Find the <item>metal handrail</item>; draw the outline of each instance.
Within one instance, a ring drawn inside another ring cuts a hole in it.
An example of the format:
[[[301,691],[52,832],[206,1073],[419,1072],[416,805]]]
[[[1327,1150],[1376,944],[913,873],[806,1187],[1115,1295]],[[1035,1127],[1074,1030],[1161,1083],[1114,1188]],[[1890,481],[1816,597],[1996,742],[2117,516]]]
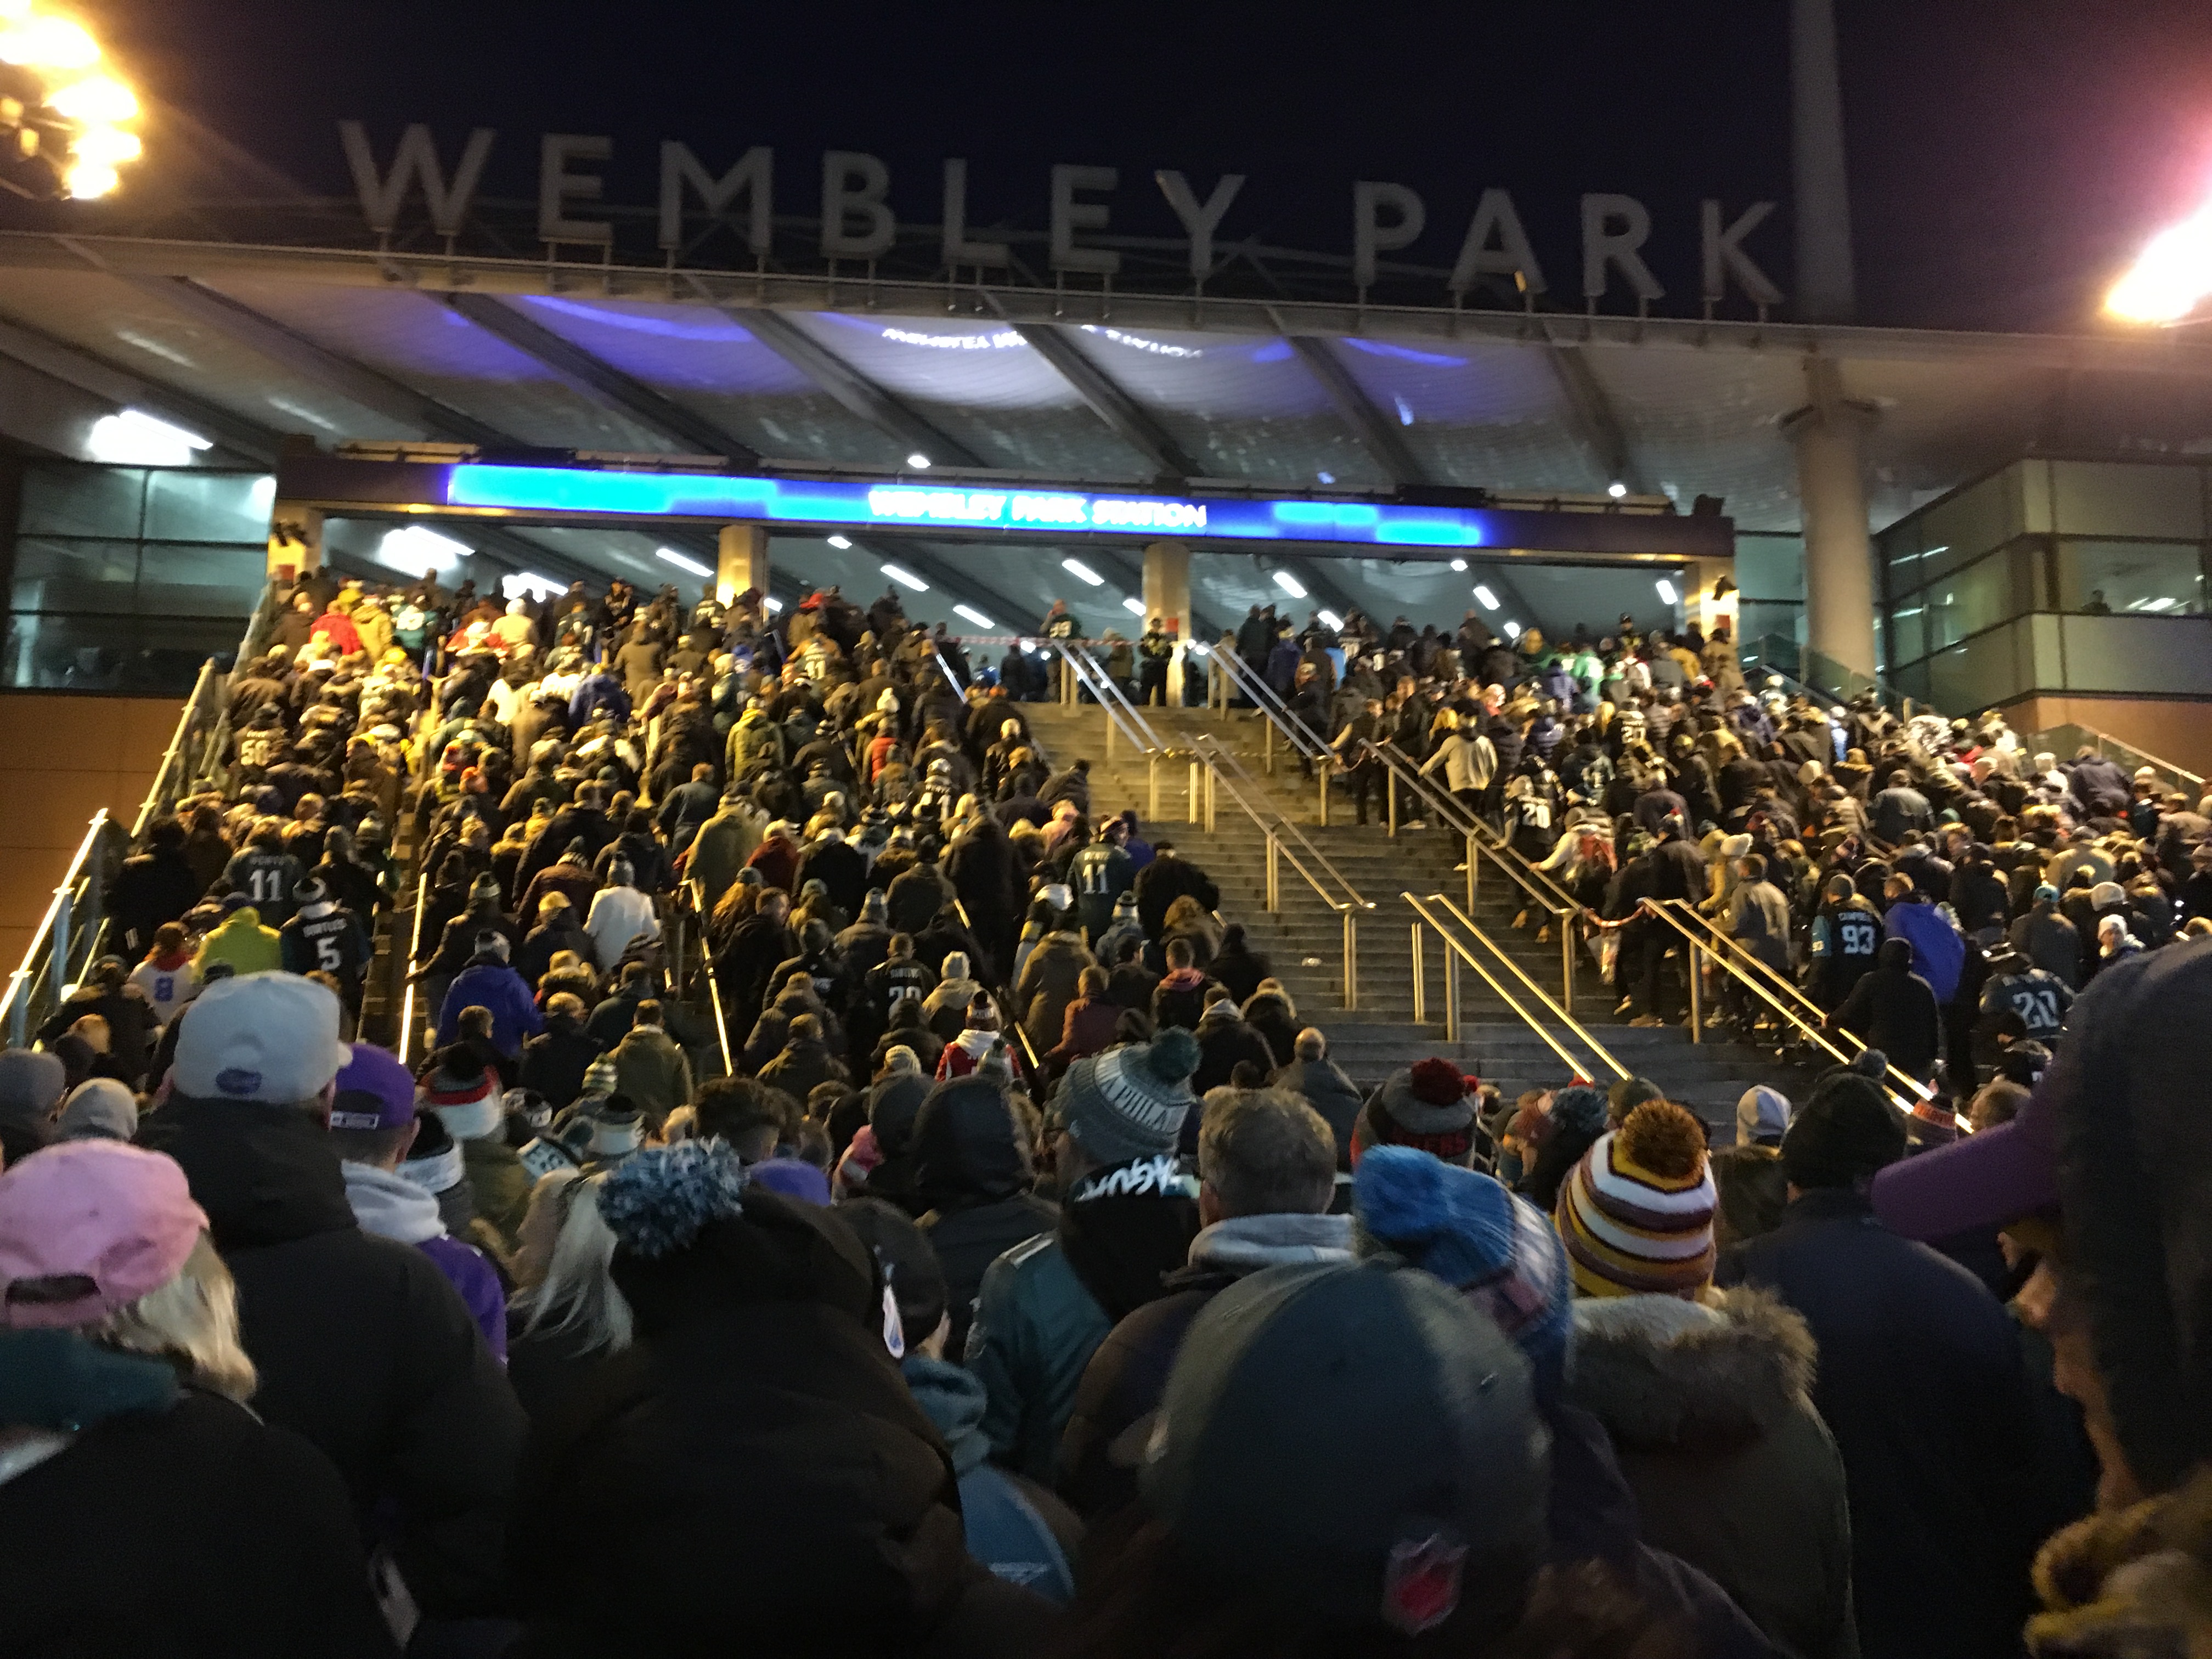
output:
[[[1023,1011],[1014,1006],[1012,987],[992,988],[986,984],[985,990],[999,1010],[1003,1030],[1012,1030],[1026,1057],[1031,1077],[1042,1077],[1042,1063],[1033,1043],[1028,1036],[1021,1018]],[[963,902],[956,896],[951,902],[963,927],[973,935],[973,924]]]
[[[713,1013],[725,1077],[736,1076],[726,1023],[706,925],[708,913],[702,884],[694,878],[684,884],[693,913],[698,919],[698,939],[708,997]]]
[[[88,931],[88,940],[96,939],[99,921],[95,908],[84,927],[72,925],[72,909],[80,878],[87,879],[89,898],[96,902],[100,886],[87,866],[117,828],[104,808],[96,811],[32,938],[19,967],[10,974],[6,993],[0,996],[9,1047],[24,1047],[28,1039],[31,1005],[43,970],[47,988],[59,1000],[59,988],[70,977],[76,937]]]
[[[1431,914],[1425,902],[1407,890],[1400,895],[1421,920],[1412,925],[1413,966],[1416,1024],[1425,1024],[1425,974],[1423,958],[1423,923],[1434,931],[1445,947],[1446,1041],[1460,1042],[1458,967],[1462,961],[1477,973],[1514,1014],[1544,1042],[1568,1068],[1576,1082],[1589,1082],[1589,1070],[1562,1045],[1552,1030],[1531,1015],[1463,942],[1453,937]]]
[[[1293,750],[1315,761],[1332,753],[1328,743],[1293,714],[1258,669],[1234,653],[1218,655],[1208,647],[1210,658],[1226,663],[1230,678],[1251,702],[1267,731],[1268,745],[1264,757],[1268,769],[1272,771],[1272,735],[1279,730]]]
[[[143,836],[154,819],[174,803],[180,793],[172,783],[171,774],[182,762],[188,776],[193,769],[185,751],[198,722],[205,714],[204,705],[216,676],[216,659],[211,656],[204,660],[180,714],[179,721],[131,828],[131,835],[134,843]]]
[[[1574,1018],[1568,1006],[1549,996],[1510,956],[1488,938],[1468,915],[1460,910],[1447,896],[1437,892],[1429,896],[1430,902],[1439,904],[1472,935],[1498,957],[1558,1020],[1562,1023],[1620,1079],[1630,1076],[1630,1072]]]
[[[1362,740],[1364,748],[1376,756],[1391,775],[1386,791],[1386,813],[1389,835],[1395,836],[1397,824],[1395,789],[1402,782],[1430,811],[1462,835],[1471,834],[1483,843],[1483,850],[1510,876],[1530,899],[1556,915],[1584,915],[1588,910],[1478,816],[1468,811],[1447,792],[1435,787],[1392,741]],[[1470,891],[1473,888],[1474,860],[1470,859]]]
[[[1328,856],[1315,845],[1301,826],[1270,802],[1240,757],[1210,734],[1202,734],[1194,741],[1192,752],[1195,760],[1206,769],[1210,781],[1224,773],[1232,799],[1266,834],[1291,836],[1336,884],[1345,896],[1341,901],[1332,895],[1293,858],[1291,863],[1332,908],[1375,909],[1373,902],[1366,900]],[[1259,794],[1260,805],[1256,808],[1237,786],[1238,780]],[[1207,801],[1206,827],[1212,829],[1212,800]]]
[[[2140,767],[2144,765],[2192,785],[2200,796],[2205,792],[2206,779],[2136,746],[2128,740],[2079,722],[2064,722],[2038,732],[2021,736],[2020,741],[2030,761],[2036,751],[2045,749],[2064,760],[2072,757],[2061,755],[2057,744],[2057,733],[2079,732],[2096,740],[2094,746],[2109,759],[2118,759],[2111,751],[2117,750]]]
[[[1114,733],[1118,730],[1139,754],[1151,757],[1165,752],[1165,746],[1100,663],[1067,641],[1047,641],[1066,664],[1079,685],[1091,691],[1107,717],[1106,753],[1111,756]]]
[[[419,872],[415,905],[413,911],[399,1024],[398,1056],[404,1066],[409,1062],[414,1035],[416,972],[431,875],[426,868]]]

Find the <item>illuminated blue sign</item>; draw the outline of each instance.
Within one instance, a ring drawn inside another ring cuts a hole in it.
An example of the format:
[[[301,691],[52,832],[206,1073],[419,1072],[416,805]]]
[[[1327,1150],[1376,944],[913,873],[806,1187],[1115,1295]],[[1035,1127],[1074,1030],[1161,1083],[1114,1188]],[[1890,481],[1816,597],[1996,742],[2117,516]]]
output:
[[[1398,557],[1550,553],[1596,560],[1733,556],[1733,526],[1721,516],[1468,507],[1316,496],[1184,496],[1133,491],[945,482],[792,479],[716,473],[641,472],[569,467],[463,463],[442,468],[404,467],[384,486],[398,494],[380,498],[465,508],[608,519],[682,518],[714,523],[754,522],[818,532],[890,530],[1006,535],[1011,538],[1154,538],[1392,549]],[[292,463],[295,500],[343,502],[378,500],[362,462]]]
[[[1370,544],[1458,548],[1492,546],[1494,514],[1482,510],[1310,499],[1213,498],[954,485],[802,481],[714,474],[639,473],[516,465],[461,464],[450,469],[448,506],[605,515],[668,516],[839,528],[953,529],[1030,532]]]

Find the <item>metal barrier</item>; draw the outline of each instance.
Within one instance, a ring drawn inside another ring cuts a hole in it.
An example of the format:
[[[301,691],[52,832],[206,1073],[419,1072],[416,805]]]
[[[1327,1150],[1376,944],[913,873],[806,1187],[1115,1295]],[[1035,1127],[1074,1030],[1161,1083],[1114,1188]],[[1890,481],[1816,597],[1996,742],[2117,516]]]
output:
[[[1161,815],[1161,770],[1175,751],[1160,739],[1146,718],[1101,665],[1070,641],[1050,641],[1063,665],[1062,684],[1090,691],[1104,714],[1104,757],[1111,759],[1117,733],[1147,762],[1147,817],[1156,822]],[[1063,706],[1074,706],[1073,695],[1063,697]]]
[[[2169,789],[2185,787],[2193,797],[2201,798],[2206,792],[2206,779],[2094,727],[2068,722],[2020,738],[2021,749],[2031,763],[2035,753],[2048,750],[2063,762],[2070,761],[2081,747],[2091,747],[2131,773],[2148,766]]]
[[[5,997],[8,1046],[26,1047],[33,1030],[58,1006],[94,959],[104,921],[100,910],[109,883],[129,849],[129,836],[103,809],[94,814],[17,969],[10,974]]]
[[[1279,864],[1286,860],[1323,902],[1340,917],[1341,925],[1345,1009],[1351,1012],[1358,1008],[1358,916],[1375,908],[1295,824],[1270,804],[1239,759],[1210,735],[1197,739],[1194,770],[1203,784],[1193,791],[1194,822],[1202,799],[1203,823],[1209,834],[1213,831],[1218,791],[1225,787],[1232,801],[1261,833],[1265,846],[1264,908],[1272,914],[1281,911]],[[1318,868],[1340,890],[1333,894],[1315,872]],[[1305,860],[1284,843],[1292,840],[1306,854]]]
[[[422,926],[427,912],[427,898],[431,876],[426,868],[418,876],[406,958],[406,973],[400,1013],[398,1057],[404,1066],[410,1061],[416,1025],[416,965],[420,959]]]
[[[1425,1025],[1427,995],[1425,943],[1427,933],[1432,931],[1443,948],[1445,1038],[1455,1044],[1462,1040],[1461,979],[1462,966],[1472,969],[1513,1013],[1556,1054],[1577,1084],[1594,1081],[1593,1067],[1565,1047],[1554,1030],[1528,1010],[1510,988],[1478,957],[1470,945],[1458,938],[1439,920],[1433,908],[1442,897],[1434,894],[1426,901],[1407,890],[1400,895],[1419,919],[1410,924],[1414,1023]],[[1474,930],[1475,939],[1500,960],[1512,965],[1479,930]]]
[[[708,914],[703,887],[696,879],[686,880],[681,890],[687,896],[692,915],[697,919],[698,945],[708,1003],[712,1010],[724,1075],[735,1077],[736,1072],[707,923]],[[683,961],[680,933],[675,964],[680,994]]]
[[[1274,769],[1275,738],[1279,732],[1288,751],[1299,756],[1317,778],[1317,821],[1322,828],[1330,824],[1330,771],[1339,762],[1326,737],[1307,726],[1252,666],[1225,653],[1219,659],[1225,665],[1231,683],[1252,702],[1262,728],[1262,769],[1272,776]]]
[[[1012,987],[994,988],[986,985],[986,993],[999,1011],[1001,1032],[1012,1031],[1026,1060],[1030,1077],[1042,1079],[1042,1063],[1022,1023],[1021,1017],[1024,1011],[1015,1006]],[[973,935],[973,924],[963,902],[956,896],[952,902],[962,926]],[[975,965],[980,965],[983,958],[979,957]]]

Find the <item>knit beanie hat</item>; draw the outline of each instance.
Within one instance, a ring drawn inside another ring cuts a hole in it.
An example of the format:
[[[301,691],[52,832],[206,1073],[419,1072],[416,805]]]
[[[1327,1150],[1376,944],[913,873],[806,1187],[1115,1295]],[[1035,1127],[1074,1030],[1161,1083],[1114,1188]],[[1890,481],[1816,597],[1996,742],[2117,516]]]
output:
[[[1057,1107],[1072,1138],[1087,1157],[1104,1166],[1118,1165],[1141,1157],[1170,1155],[1176,1151],[1184,1118],[1195,1103],[1188,1081],[1201,1058],[1197,1040],[1189,1031],[1170,1026],[1148,1044],[1129,1044],[1077,1060],[1067,1069]]]
[[[419,1104],[444,1115],[449,1111],[470,1119],[485,1115],[483,1109],[489,1103],[496,1114],[500,1079],[475,1054],[456,1048],[441,1055],[437,1066],[422,1082]],[[446,1119],[447,1129],[462,1133],[450,1117]]]
[[[1788,1098],[1777,1090],[1761,1085],[1747,1089],[1739,1100],[1736,1111],[1737,1144],[1741,1146],[1779,1140],[1789,1127],[1791,1108]]]
[[[1856,1187],[1904,1156],[1906,1136],[1903,1117],[1874,1080],[1855,1072],[1839,1067],[1823,1074],[1792,1121],[1782,1143],[1781,1159],[1789,1181],[1803,1190]]]
[[[1656,1084],[1643,1077],[1630,1077],[1616,1080],[1607,1091],[1608,1127],[1620,1127],[1636,1107],[1649,1100],[1663,1097],[1663,1091]]]
[[[889,1048],[885,1054],[884,1070],[886,1073],[920,1073],[921,1069],[918,1054],[915,1049],[906,1044],[897,1044]]]
[[[1536,1371],[1539,1398],[1555,1393],[1564,1380],[1570,1334],[1571,1286],[1566,1255],[1557,1235],[1542,1214],[1487,1174],[1456,1167],[1411,1147],[1380,1145],[1363,1158],[1354,1176],[1354,1252],[1364,1256],[1388,1249],[1455,1287],[1486,1312],[1517,1345]]]
[[[988,993],[979,990],[970,1000],[965,1013],[965,1027],[970,1030],[996,1030],[1000,1026],[997,1011]]]
[[[1353,1157],[1354,1167],[1370,1145],[1408,1146],[1455,1164],[1467,1164],[1473,1150],[1475,1102],[1469,1082],[1451,1061],[1431,1057],[1418,1062],[1407,1071],[1394,1073],[1382,1085],[1355,1124]]]
[[[943,962],[941,983],[965,980],[970,977],[969,958],[963,951],[948,952]]]
[[[1590,1085],[1577,1085],[1555,1091],[1549,1115],[1555,1130],[1566,1130],[1580,1136],[1593,1137],[1603,1132],[1608,1126],[1610,1103],[1607,1093]]]
[[[1578,1293],[1597,1297],[1649,1294],[1694,1295],[1711,1280],[1716,1258],[1712,1224],[1717,1194],[1708,1164],[1703,1124],[1685,1109],[1663,1100],[1637,1107],[1621,1129],[1601,1136],[1579,1162],[1563,1188],[1556,1218]]]

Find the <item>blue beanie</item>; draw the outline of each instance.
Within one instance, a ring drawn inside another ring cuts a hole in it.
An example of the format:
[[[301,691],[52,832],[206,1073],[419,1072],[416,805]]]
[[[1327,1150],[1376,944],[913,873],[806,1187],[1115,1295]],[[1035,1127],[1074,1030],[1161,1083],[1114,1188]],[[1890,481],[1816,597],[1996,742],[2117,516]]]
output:
[[[1413,1148],[1377,1145],[1366,1152],[1354,1174],[1355,1246],[1362,1255],[1390,1249],[1476,1302],[1517,1345],[1535,1370],[1540,1399],[1553,1398],[1564,1381],[1571,1328],[1571,1284],[1565,1251],[1554,1230],[1536,1209],[1486,1174],[1451,1164]],[[1601,1113],[1606,1097],[1592,1089]]]
[[[599,1199],[599,1212],[620,1248],[651,1261],[688,1248],[710,1222],[741,1215],[748,1175],[735,1152],[719,1138],[643,1150],[626,1158],[606,1176]]]
[[[1607,1093],[1591,1085],[1577,1085],[1556,1091],[1548,1115],[1556,1127],[1575,1129],[1592,1137],[1604,1133],[1608,1126],[1609,1101]]]

